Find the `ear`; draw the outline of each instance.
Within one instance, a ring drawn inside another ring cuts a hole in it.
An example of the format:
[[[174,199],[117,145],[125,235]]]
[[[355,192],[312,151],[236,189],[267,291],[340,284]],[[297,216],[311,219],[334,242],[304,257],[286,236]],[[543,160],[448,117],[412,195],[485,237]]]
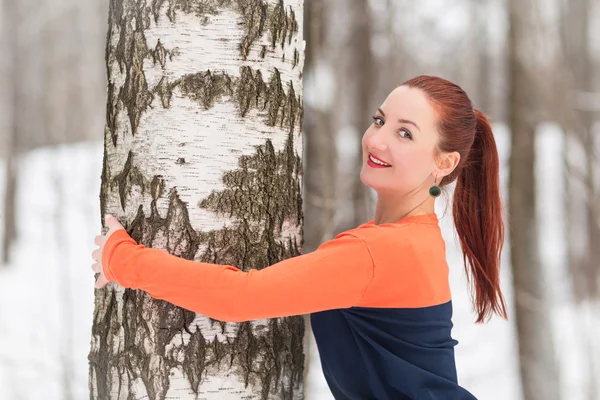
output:
[[[436,174],[439,180],[444,177],[452,173],[452,171],[456,168],[460,161],[460,153],[456,152],[443,153],[438,156]]]

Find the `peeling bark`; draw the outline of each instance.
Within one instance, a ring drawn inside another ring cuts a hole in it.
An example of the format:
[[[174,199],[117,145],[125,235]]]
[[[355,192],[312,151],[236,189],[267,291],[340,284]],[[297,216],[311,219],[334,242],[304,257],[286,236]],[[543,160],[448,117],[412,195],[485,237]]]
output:
[[[108,78],[105,143],[100,199],[101,213],[117,215],[130,235],[138,242],[190,260],[232,265],[244,270],[265,268],[283,259],[302,253],[302,97],[303,44],[301,35],[302,1],[218,0],[111,0],[106,54]],[[304,344],[304,319],[300,316],[231,323],[216,320],[152,298],[143,291],[124,289],[112,284],[97,292],[90,355],[90,399],[164,399],[171,395],[181,399],[294,399],[303,397]]]

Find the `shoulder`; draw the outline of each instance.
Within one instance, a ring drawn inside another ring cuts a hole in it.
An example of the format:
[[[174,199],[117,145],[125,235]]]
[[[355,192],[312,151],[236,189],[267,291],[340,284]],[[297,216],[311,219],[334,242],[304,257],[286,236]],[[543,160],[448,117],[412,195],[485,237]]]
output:
[[[358,235],[353,232],[355,230],[348,230],[338,234],[333,238],[322,243],[313,253],[321,258],[324,257],[334,257],[338,262],[353,263],[363,263],[373,266],[373,261],[371,251],[367,243],[362,235]]]
[[[351,235],[363,241],[371,254],[374,264],[375,277],[362,305],[373,307],[423,307],[442,303],[450,300],[450,293],[448,277],[449,270],[446,259],[446,246],[438,224],[406,223],[402,224],[362,225],[355,229],[342,233],[346,235]]]

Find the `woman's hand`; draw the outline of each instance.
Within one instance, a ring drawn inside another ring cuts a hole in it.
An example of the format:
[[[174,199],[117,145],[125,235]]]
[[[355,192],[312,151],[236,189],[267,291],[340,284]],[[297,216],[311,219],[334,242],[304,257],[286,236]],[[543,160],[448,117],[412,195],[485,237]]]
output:
[[[107,214],[105,217],[105,225],[109,228],[105,235],[99,235],[94,238],[94,243],[100,247],[92,252],[92,257],[95,262],[92,266],[92,270],[97,273],[100,273],[95,283],[95,288],[102,288],[109,282],[106,278],[103,270],[102,261],[102,255],[104,246],[110,235],[119,230],[124,228],[114,216]]]

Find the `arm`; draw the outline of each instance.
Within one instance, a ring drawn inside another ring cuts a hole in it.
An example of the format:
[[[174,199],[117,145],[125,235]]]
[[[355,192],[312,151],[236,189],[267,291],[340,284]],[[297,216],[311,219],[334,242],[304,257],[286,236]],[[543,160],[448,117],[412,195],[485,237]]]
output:
[[[223,321],[236,322],[258,319],[305,314],[330,309],[351,307],[360,301],[373,277],[373,261],[363,240],[351,235],[342,235],[324,243],[313,252],[290,258],[260,270],[252,269],[246,273],[232,266],[191,261],[169,254],[163,250],[146,247],[137,243],[123,230],[118,230],[107,239],[102,256],[102,263],[106,277],[110,281],[114,281],[125,287],[141,289],[149,293],[152,297],[165,300],[180,307]]]

